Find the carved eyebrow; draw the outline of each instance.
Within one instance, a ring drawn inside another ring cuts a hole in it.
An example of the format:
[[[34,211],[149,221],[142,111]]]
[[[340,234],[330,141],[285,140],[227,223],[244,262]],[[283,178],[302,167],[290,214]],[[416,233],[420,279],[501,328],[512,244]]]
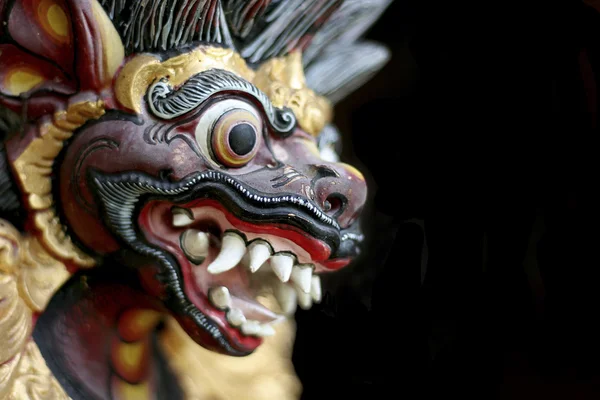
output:
[[[148,91],[148,102],[152,114],[161,119],[170,120],[190,112],[195,109],[213,95],[224,92],[241,92],[252,96],[261,103],[272,128],[283,136],[291,134],[297,123],[296,117],[291,109],[274,107],[269,98],[253,84],[228,71],[220,69],[210,69],[193,76],[176,90],[168,83],[168,79],[164,78],[151,85]]]

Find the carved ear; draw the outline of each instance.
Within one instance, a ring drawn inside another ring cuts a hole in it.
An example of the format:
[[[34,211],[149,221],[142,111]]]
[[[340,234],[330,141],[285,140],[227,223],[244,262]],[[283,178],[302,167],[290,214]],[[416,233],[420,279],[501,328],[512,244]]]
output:
[[[109,18],[97,0],[69,0],[72,12],[73,28],[77,43],[75,64],[80,85],[80,90],[98,90],[110,84],[117,71],[124,59],[124,49],[120,36]]]
[[[0,50],[0,93],[7,96],[29,97],[35,93],[46,90],[63,94],[73,94],[79,91],[91,90],[96,92],[109,85],[124,57],[122,42],[112,23],[96,0],[17,0],[9,7],[5,1],[0,4],[0,14],[4,28]]]

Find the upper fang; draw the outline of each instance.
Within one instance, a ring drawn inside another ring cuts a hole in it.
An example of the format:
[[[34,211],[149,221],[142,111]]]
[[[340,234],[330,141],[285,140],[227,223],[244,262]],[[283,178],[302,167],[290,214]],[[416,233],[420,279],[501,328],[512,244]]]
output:
[[[223,237],[220,253],[214,261],[207,268],[208,272],[215,274],[223,273],[232,269],[241,261],[246,251],[246,247],[244,239],[236,233],[232,232],[227,232]]]
[[[264,262],[268,260],[271,255],[271,249],[270,245],[266,242],[260,240],[252,243],[249,247],[249,267],[252,273],[255,273],[262,266]]]
[[[172,222],[174,227],[184,227],[194,223],[193,214],[190,210],[178,207],[173,207],[172,212],[173,220]]]
[[[322,297],[321,281],[319,276],[314,275],[312,277],[310,293],[312,298],[315,303],[319,303],[321,301]]]
[[[293,267],[291,274],[291,280],[305,293],[310,293],[311,287],[312,269],[311,265],[302,266],[298,265]]]
[[[209,239],[208,234],[194,229],[188,229],[182,234],[181,245],[187,257],[194,262],[199,263],[203,262],[209,251]]]
[[[270,263],[274,272],[277,276],[282,282],[287,282],[290,278],[294,262],[294,258],[287,254],[276,254],[270,258]]]

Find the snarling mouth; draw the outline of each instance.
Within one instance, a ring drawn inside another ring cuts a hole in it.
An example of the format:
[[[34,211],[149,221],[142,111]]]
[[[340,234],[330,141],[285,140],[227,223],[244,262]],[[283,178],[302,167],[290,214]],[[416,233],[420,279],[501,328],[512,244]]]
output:
[[[164,282],[169,295],[169,307],[177,313],[181,313],[205,330],[228,354],[245,355],[260,345],[262,338],[275,334],[276,323],[295,312],[297,305],[306,310],[321,299],[321,282],[318,274],[334,270],[348,264],[362,237],[355,232],[343,231],[332,218],[326,215],[307,199],[297,196],[270,196],[256,192],[231,177],[211,170],[176,183],[165,182],[137,173],[107,176],[96,172],[91,173],[109,228],[137,252],[156,259],[162,268],[156,280]],[[277,304],[267,306],[263,300],[268,297],[277,298]]]

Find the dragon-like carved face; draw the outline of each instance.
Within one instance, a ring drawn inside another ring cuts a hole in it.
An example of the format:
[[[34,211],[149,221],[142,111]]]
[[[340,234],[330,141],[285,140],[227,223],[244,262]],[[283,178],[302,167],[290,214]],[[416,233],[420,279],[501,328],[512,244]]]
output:
[[[150,293],[160,299],[191,336],[202,345],[232,354],[244,354],[256,349],[262,337],[273,334],[272,323],[294,311],[297,304],[306,309],[321,298],[320,274],[342,268],[356,255],[361,237],[358,228],[358,217],[367,195],[363,176],[351,166],[323,159],[315,137],[304,130],[292,108],[276,107],[268,96],[248,79],[259,82],[264,71],[235,70],[222,61],[224,52],[210,47],[199,47],[177,57],[176,63],[183,63],[184,76],[164,75],[173,59],[159,65],[146,54],[142,63],[135,59],[125,66],[116,84],[120,101],[140,111],[134,114],[115,110],[82,127],[69,144],[59,168],[59,203],[69,228],[83,246],[104,257],[125,251],[136,256],[120,257],[137,270],[142,286]],[[255,297],[271,292],[279,300],[280,310],[270,310],[259,303]]]
[[[98,323],[105,337],[115,334],[112,323],[128,325],[116,310],[151,310],[172,315],[191,338],[206,348],[232,355],[247,355],[257,348],[264,337],[274,334],[273,324],[294,312],[297,306],[308,308],[322,297],[319,275],[345,267],[358,255],[362,237],[358,221],[368,193],[363,175],[351,166],[339,162],[333,146],[337,134],[331,124],[333,104],[365,81],[387,61],[387,51],[373,44],[354,42],[390,1],[322,0],[194,0],[0,0],[0,216],[21,228],[0,228],[0,245],[10,250],[11,262],[0,260],[0,275],[8,273],[22,304],[22,342],[9,352],[0,353],[0,366],[21,350],[34,327],[43,344],[63,336],[57,311],[70,313],[68,330],[86,338],[66,352],[71,356],[87,351],[76,364],[71,359],[51,367],[56,372],[68,367],[76,375],[92,360],[104,358],[88,347],[97,332],[79,332],[110,312],[114,320]],[[276,297],[278,305],[269,310],[261,301],[262,296]],[[43,352],[51,361],[59,353],[45,345]],[[43,270],[46,278],[22,282]],[[115,285],[100,291],[105,278]],[[0,334],[13,331],[0,324]],[[77,315],[89,318],[83,324]]]

